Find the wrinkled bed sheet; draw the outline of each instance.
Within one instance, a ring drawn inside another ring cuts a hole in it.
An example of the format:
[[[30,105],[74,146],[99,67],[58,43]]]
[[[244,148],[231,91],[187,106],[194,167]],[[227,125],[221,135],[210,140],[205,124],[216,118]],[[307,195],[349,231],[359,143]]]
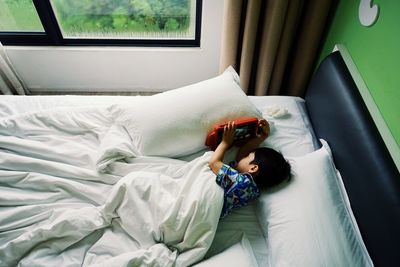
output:
[[[218,223],[223,201],[223,191],[214,181],[215,176],[208,167],[209,152],[188,162],[172,159],[152,157],[136,157],[127,134],[121,126],[113,124],[114,120],[103,107],[69,107],[0,117],[0,266],[188,266],[202,259],[212,243]]]

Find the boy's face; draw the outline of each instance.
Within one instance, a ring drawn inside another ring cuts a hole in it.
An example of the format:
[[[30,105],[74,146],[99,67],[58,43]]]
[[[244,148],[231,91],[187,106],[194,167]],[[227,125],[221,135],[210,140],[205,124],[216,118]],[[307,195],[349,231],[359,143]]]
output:
[[[257,172],[258,170],[258,165],[254,164],[251,164],[255,157],[255,152],[251,152],[245,157],[240,160],[237,164],[237,170],[242,173],[246,172],[252,174]]]

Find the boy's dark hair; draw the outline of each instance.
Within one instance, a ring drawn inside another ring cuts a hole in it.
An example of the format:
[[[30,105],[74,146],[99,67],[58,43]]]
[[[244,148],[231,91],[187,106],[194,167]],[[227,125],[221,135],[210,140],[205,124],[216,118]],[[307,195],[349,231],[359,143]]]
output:
[[[258,165],[258,174],[254,178],[255,182],[259,188],[266,188],[274,186],[286,180],[290,180],[291,174],[291,167],[287,160],[283,156],[282,154],[273,149],[265,147],[260,147],[255,150],[255,159],[250,163]]]

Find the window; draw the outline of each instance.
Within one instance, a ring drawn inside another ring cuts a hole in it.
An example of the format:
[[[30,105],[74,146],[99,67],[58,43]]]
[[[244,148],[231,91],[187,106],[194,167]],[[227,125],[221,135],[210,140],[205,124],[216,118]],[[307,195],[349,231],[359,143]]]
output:
[[[200,42],[201,8],[202,0],[0,0],[0,41],[9,45],[126,45],[149,46],[199,46]]]
[[[40,19],[36,12],[35,8],[32,1],[2,0],[0,3],[0,31],[11,32],[44,32]]]

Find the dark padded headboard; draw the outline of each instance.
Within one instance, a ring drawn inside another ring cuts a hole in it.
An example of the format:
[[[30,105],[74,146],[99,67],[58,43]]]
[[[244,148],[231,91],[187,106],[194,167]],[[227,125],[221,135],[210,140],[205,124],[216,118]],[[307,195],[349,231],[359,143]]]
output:
[[[351,203],[352,208],[366,246],[375,266],[400,266],[400,177],[399,172],[390,155],[367,109],[347,67],[339,52],[334,52],[321,63],[310,84],[305,97],[308,112],[317,137],[326,140],[332,149],[335,163],[341,174]]]

